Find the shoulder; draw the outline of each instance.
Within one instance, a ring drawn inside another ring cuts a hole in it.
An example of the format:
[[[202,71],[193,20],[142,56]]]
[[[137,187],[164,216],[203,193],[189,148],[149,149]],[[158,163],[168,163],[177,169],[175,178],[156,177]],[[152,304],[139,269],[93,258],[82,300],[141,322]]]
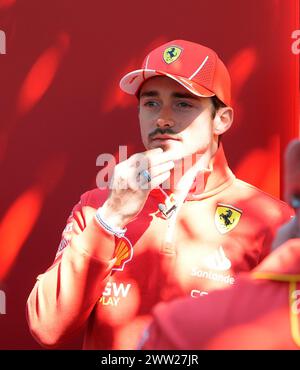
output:
[[[274,196],[262,190],[257,187],[242,180],[236,178],[234,182],[234,187],[246,191],[248,194],[253,196],[259,199],[284,207],[288,207],[288,206],[285,202]]]
[[[275,216],[273,217],[277,218],[281,216],[285,219],[286,217],[287,219],[294,215],[293,211],[289,205],[280,199],[270,194],[269,194],[253,185],[239,179],[235,179],[233,186],[233,191],[237,194],[241,194],[241,200],[247,203],[248,207],[255,209],[260,212],[267,212],[270,217]]]

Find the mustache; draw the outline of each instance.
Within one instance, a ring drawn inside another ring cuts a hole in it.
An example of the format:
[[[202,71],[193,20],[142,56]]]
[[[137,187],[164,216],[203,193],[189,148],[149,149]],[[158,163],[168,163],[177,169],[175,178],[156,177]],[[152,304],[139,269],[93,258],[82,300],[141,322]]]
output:
[[[164,129],[160,128],[156,128],[154,131],[149,134],[149,139],[152,139],[155,135],[159,134],[163,135],[164,134],[176,135],[176,131],[175,133],[171,128],[166,128]]]

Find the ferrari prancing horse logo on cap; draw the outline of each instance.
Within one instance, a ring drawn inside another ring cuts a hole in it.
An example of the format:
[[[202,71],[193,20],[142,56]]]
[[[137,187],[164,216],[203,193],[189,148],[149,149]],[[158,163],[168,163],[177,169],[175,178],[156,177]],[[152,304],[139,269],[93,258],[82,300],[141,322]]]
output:
[[[239,209],[232,206],[220,203],[218,203],[217,206],[215,214],[215,223],[218,230],[221,234],[224,234],[232,230],[236,227],[239,222],[240,218],[242,214],[242,210]]]
[[[170,64],[177,60],[179,57],[182,51],[182,49],[176,46],[172,46],[165,49],[163,56],[164,61],[168,64]]]

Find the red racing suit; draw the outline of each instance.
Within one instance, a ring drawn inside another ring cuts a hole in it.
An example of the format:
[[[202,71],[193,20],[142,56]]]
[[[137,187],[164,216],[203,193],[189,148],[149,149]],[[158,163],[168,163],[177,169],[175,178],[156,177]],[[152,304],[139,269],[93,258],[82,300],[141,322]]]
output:
[[[213,170],[205,180],[204,192],[197,193],[197,189],[191,190],[179,212],[172,245],[163,243],[169,221],[158,209],[158,204],[165,201],[163,194],[157,189],[151,191],[143,209],[135,219],[127,225],[126,237],[119,239],[110,235],[97,224],[94,217],[96,210],[107,200],[108,190],[96,189],[83,194],[79,203],[75,206],[64,230],[58,253],[52,266],[38,277],[27,303],[27,317],[32,335],[46,347],[58,346],[73,335],[81,327],[85,327],[84,349],[135,349],[140,336],[151,317],[151,311],[155,304],[185,295],[196,299],[217,288],[232,286],[235,282],[235,273],[252,270],[270,251],[271,242],[279,225],[288,221],[293,213],[287,204],[236,178],[228,167],[221,145],[212,160]]]
[[[176,300],[168,304],[159,304],[154,310],[154,323],[144,334],[144,349],[276,349],[300,349],[300,239],[290,239],[271,254],[250,274],[240,274],[234,287],[213,292],[207,297],[196,300],[186,298]]]

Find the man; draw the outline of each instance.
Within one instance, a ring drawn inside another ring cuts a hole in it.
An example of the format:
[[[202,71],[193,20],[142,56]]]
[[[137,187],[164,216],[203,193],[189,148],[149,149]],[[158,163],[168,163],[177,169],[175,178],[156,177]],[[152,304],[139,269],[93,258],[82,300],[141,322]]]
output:
[[[251,273],[240,275],[234,287],[217,292],[213,292],[209,296],[196,301],[191,299],[183,299],[177,300],[168,305],[160,305],[154,311],[154,322],[144,336],[144,349],[300,349],[300,142],[296,140],[289,145],[286,156],[286,198],[296,211],[296,217],[282,227],[274,244],[284,243],[274,251]]]
[[[141,333],[149,321],[151,309],[155,304],[178,296],[187,295],[197,298],[216,288],[233,285],[236,272],[252,270],[270,252],[270,243],[278,226],[290,218],[291,212],[286,204],[235,178],[227,164],[220,138],[230,127],[233,119],[233,110],[230,106],[230,78],[226,67],[214,51],[201,45],[181,40],[175,40],[158,47],[147,55],[141,69],[128,73],[119,84],[125,92],[137,96],[141,134],[146,152],[136,154],[115,166],[110,189],[102,190],[98,189],[85,193],[74,208],[65,228],[57,256],[52,266],[38,278],[28,300],[27,312],[30,329],[35,338],[46,347],[58,346],[73,335],[80,327],[85,326],[84,349],[126,349],[135,348]]]

